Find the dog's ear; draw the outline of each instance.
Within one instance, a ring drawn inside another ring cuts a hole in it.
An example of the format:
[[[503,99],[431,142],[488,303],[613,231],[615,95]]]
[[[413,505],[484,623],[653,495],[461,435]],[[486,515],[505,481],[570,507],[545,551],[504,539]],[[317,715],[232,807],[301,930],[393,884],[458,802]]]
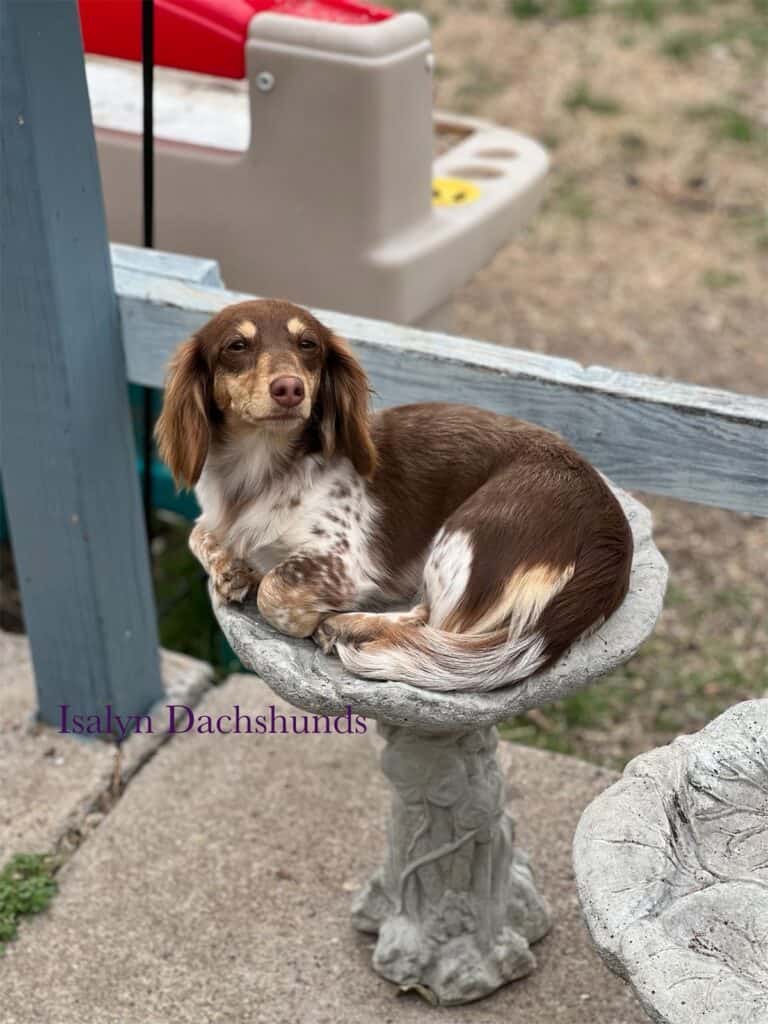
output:
[[[192,489],[199,479],[208,450],[210,438],[209,410],[210,406],[210,374],[200,352],[197,339],[193,336],[179,346],[169,366],[162,412],[155,427],[155,436],[160,456],[170,469],[177,486]]]
[[[345,340],[335,335],[331,335],[322,374],[320,397],[320,438],[324,456],[329,457],[335,453],[343,454],[350,459],[358,473],[369,478],[374,472],[376,461],[376,453],[369,429],[369,402],[370,388],[366,374],[354,356]]]

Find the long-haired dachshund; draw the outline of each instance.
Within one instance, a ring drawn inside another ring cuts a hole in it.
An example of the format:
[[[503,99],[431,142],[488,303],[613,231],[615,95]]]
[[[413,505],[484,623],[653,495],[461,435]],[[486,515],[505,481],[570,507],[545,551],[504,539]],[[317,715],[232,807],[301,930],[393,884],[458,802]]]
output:
[[[219,598],[238,602],[255,593],[260,614],[278,630],[293,637],[314,637],[326,652],[335,650],[346,668],[363,677],[403,681],[434,690],[490,690],[521,679],[552,663],[579,637],[598,626],[619,606],[627,590],[632,552],[632,535],[619,503],[596,471],[556,434],[519,420],[460,405],[429,403],[394,408],[369,416],[367,377],[346,343],[305,310],[285,301],[259,300],[230,305],[179,348],[171,364],[163,410],[156,431],[159,450],[179,485],[194,486],[202,511],[190,535],[190,547],[204,567]],[[398,604],[408,611],[381,611]]]

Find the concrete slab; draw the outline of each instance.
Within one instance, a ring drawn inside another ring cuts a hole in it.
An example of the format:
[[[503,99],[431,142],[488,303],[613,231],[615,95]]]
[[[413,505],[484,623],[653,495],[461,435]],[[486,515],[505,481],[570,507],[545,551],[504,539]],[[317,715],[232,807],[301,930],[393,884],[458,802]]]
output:
[[[36,706],[33,671],[26,636],[0,631],[0,868],[16,853],[66,852],[78,845],[84,834],[95,826],[111,805],[115,789],[123,785],[166,737],[162,734],[135,735],[122,745],[117,764],[115,747],[98,739],[80,739],[34,721]],[[211,669],[207,664],[176,653],[163,652],[161,666],[168,701],[195,703],[212,681]]]
[[[556,910],[554,931],[535,948],[540,969],[478,1004],[434,1010],[414,995],[400,996],[370,968],[371,938],[354,932],[348,919],[351,895],[377,864],[383,848],[388,795],[376,762],[375,746],[367,735],[186,735],[174,736],[142,770],[112,811],[60,873],[61,890],[47,914],[22,923],[20,937],[0,964],[0,1020],[5,1024],[213,1024],[283,1024],[294,1020],[303,1024],[410,1024],[435,1019],[481,1024],[515,1020],[535,1024],[642,1024],[647,1020],[627,987],[607,970],[591,947],[580,917],[571,865],[571,837],[582,809],[615,775],[572,759],[511,747],[513,811],[520,820],[519,841],[531,853],[541,889]],[[253,676],[238,676],[210,692],[198,710],[213,716],[231,712],[236,704],[246,713],[292,712]]]

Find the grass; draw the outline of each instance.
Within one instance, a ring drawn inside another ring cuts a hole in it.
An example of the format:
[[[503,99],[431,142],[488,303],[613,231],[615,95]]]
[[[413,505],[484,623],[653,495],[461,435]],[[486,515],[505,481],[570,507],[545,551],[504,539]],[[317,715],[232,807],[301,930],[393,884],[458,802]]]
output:
[[[568,93],[563,102],[564,107],[571,112],[584,110],[601,115],[614,115],[621,112],[621,106],[614,98],[593,93],[587,81],[580,81]]]
[[[507,10],[509,14],[520,20],[528,20],[540,17],[545,13],[546,9],[545,5],[537,0],[508,0]]]
[[[601,689],[583,690],[562,701],[548,706],[545,712],[534,712],[519,716],[501,725],[499,730],[501,737],[511,741],[564,754],[577,755],[581,752],[574,731],[600,721],[610,714],[611,701]]]
[[[737,230],[752,240],[755,247],[759,252],[768,252],[768,207],[764,211],[749,213],[736,213],[731,215],[731,220]]]
[[[659,27],[667,16],[687,15],[691,18],[718,15],[727,5],[719,0],[619,0],[615,3],[608,3],[604,0],[506,0],[507,13],[519,20],[545,19],[552,22],[589,18],[594,15],[613,15],[642,26]],[[739,17],[727,16],[718,25],[713,25],[710,16],[706,28],[694,24],[676,29],[662,37],[659,47],[660,52],[671,59],[688,63],[714,45],[719,44],[734,48],[743,43],[750,47],[754,55],[762,58],[768,51],[768,0],[751,0],[752,16],[748,10]],[[635,35],[618,36],[622,46],[632,46],[637,41]]]
[[[711,125],[714,137],[718,139],[744,144],[764,143],[766,139],[766,131],[753,118],[741,111],[728,105],[712,104],[706,104],[689,107],[686,111],[686,116],[691,120],[707,122]]]
[[[548,150],[553,151],[557,149],[560,145],[562,140],[557,133],[550,131],[546,131],[541,134],[540,139],[541,144]]]
[[[643,136],[636,132],[622,132],[618,137],[618,142],[623,153],[627,156],[635,159],[644,156],[648,153],[649,147],[647,139]]]
[[[667,743],[680,733],[698,730],[734,703],[760,695],[768,689],[768,664],[755,647],[740,647],[711,628],[712,617],[729,610],[731,618],[749,620],[755,594],[740,587],[727,586],[713,591],[705,608],[696,595],[671,584],[667,594],[665,615],[676,621],[675,632],[660,627],[631,660],[594,685],[559,702],[515,718],[501,726],[501,736],[517,742],[598,762],[619,770],[638,749],[633,743],[636,736],[644,737],[640,750]]]
[[[717,290],[732,287],[742,282],[742,276],[734,272],[716,268],[712,268],[703,272],[701,276],[701,283],[706,287],[712,290]]]
[[[566,178],[552,188],[548,203],[563,214],[576,220],[583,221],[589,220],[594,215],[594,203],[592,198],[583,188],[577,180],[570,178]]]
[[[579,19],[591,16],[598,10],[596,0],[557,0],[556,5],[540,0],[507,0],[507,13],[520,20],[528,20],[541,17],[546,17],[553,20],[568,20]]]
[[[686,28],[680,29],[664,37],[660,45],[660,52],[667,57],[683,62],[689,62],[714,45],[725,46],[732,50],[737,49],[740,44],[745,44],[754,58],[763,59],[768,52],[768,20],[762,12],[756,11],[758,18],[726,18],[715,31],[704,31],[698,28]]]
[[[662,0],[627,0],[620,8],[622,15],[630,20],[641,22],[648,24],[655,24],[660,21],[664,12],[664,5]]]
[[[153,563],[155,590],[159,616],[160,643],[167,649],[178,651],[211,663],[218,677],[240,670],[241,665],[224,640],[210,606],[204,575],[199,564],[188,549],[187,539],[191,524],[182,518],[169,513],[162,513],[157,519],[157,532],[153,547]]]
[[[689,667],[680,652],[671,652],[665,640],[652,638],[633,660],[591,687],[538,711],[512,719],[500,728],[502,737],[519,743],[602,763],[620,771],[628,759],[622,751],[596,758],[591,736],[598,733],[604,736],[630,719],[645,720],[642,732],[647,738],[643,744],[646,749],[671,741],[676,735],[701,728],[732,704],[758,694],[768,686],[768,671],[751,664],[740,665],[730,646],[709,644],[706,652],[714,667],[705,670]]]
[[[699,30],[689,29],[682,29],[667,36],[661,41],[660,52],[667,57],[683,62],[688,62],[705,50],[712,44],[712,36]]]
[[[595,13],[596,7],[594,0],[560,0],[558,11],[558,16],[564,20],[568,20],[587,17]]]
[[[695,708],[698,728],[702,727],[733,704],[763,692],[768,684],[768,675],[755,666],[741,664],[732,647],[712,644],[711,648],[716,666],[715,671],[698,669],[680,671],[675,680],[676,689],[665,688],[667,700],[660,703],[655,711],[654,724],[656,728],[672,736],[692,728],[690,708]]]
[[[761,136],[761,132],[755,121],[739,111],[723,107],[718,113],[718,133],[721,138],[736,142],[749,144],[757,141]]]
[[[456,102],[461,112],[471,113],[476,111],[483,101],[495,95],[505,88],[507,83],[503,78],[499,78],[492,74],[484,63],[475,59],[469,59],[464,66],[464,76],[455,93]]]
[[[754,57],[761,58],[768,54],[768,17],[763,13],[756,20],[741,18],[730,18],[725,21],[717,34],[715,41],[731,47],[740,42],[746,43],[750,48]]]
[[[40,913],[48,907],[57,889],[57,884],[53,876],[52,859],[46,855],[30,854],[21,854],[14,857],[0,873],[0,956],[4,953],[6,943],[13,940],[17,934],[19,920],[25,916]]]

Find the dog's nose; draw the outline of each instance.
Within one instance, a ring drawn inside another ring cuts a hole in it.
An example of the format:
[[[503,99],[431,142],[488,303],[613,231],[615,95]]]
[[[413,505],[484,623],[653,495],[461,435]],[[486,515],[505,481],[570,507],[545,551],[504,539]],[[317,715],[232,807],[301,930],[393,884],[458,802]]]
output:
[[[303,400],[305,393],[303,382],[298,377],[292,376],[281,376],[273,380],[270,385],[270,394],[275,401],[280,405],[286,408],[291,408],[297,405]]]

